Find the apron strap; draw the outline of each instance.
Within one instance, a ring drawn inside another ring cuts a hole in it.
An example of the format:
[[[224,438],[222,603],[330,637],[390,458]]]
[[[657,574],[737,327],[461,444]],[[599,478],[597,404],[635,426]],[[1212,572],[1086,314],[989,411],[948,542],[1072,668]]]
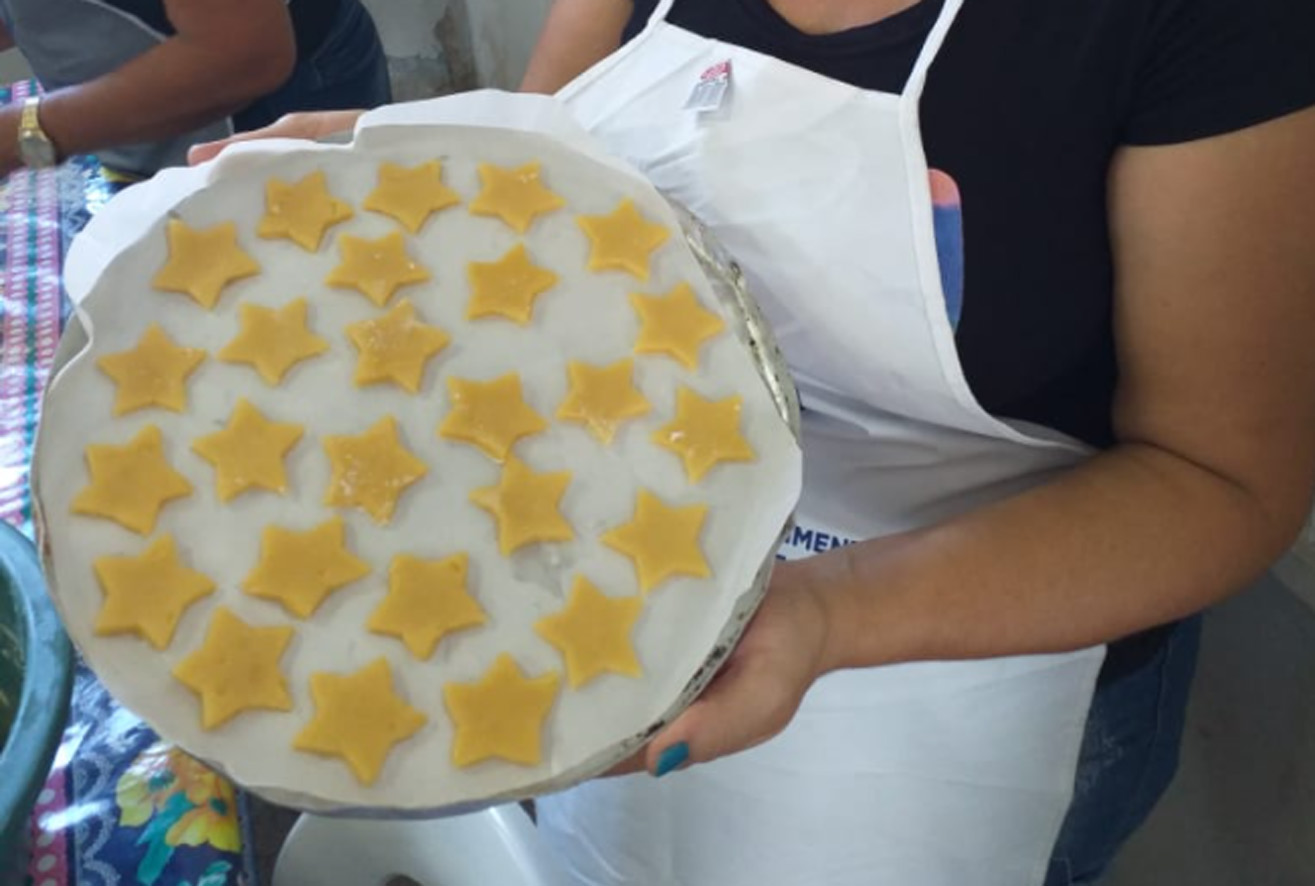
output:
[[[651,28],[664,20],[674,5],[675,0],[659,0],[649,20],[646,25],[646,28]]]
[[[915,104],[919,102],[924,88],[928,72],[939,52],[963,4],[963,0],[944,0],[944,4],[936,22],[927,38],[906,84],[904,94],[906,101],[911,101]]]

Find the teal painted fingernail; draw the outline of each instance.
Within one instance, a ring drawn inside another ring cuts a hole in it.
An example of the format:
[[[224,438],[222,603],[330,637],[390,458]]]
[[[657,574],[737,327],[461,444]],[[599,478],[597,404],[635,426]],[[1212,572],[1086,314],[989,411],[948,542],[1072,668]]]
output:
[[[685,763],[689,757],[689,745],[685,742],[678,742],[662,751],[659,757],[654,776],[659,778],[675,770]]]

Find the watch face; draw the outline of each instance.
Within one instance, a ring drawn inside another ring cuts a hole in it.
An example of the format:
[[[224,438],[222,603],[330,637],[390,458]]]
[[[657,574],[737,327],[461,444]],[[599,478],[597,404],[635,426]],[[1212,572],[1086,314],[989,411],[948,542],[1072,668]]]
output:
[[[35,134],[21,136],[19,143],[19,154],[24,164],[30,168],[46,168],[54,165],[56,161],[55,151],[51,142]]]

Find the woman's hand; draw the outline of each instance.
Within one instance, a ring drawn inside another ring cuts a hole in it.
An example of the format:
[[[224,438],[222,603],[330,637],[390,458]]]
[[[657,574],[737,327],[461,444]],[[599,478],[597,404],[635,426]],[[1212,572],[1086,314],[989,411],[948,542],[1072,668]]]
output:
[[[824,598],[805,577],[812,572],[798,564],[780,563],[766,597],[724,667],[702,695],[641,751],[609,773],[622,774],[644,770],[660,776],[691,762],[702,763],[759,745],[781,732],[792,719],[810,685],[829,669],[829,618]]]
[[[238,134],[225,139],[193,146],[188,153],[188,163],[194,165],[210,160],[230,144],[247,141],[274,138],[290,138],[314,140],[353,130],[357,121],[363,114],[364,110],[294,113],[286,115],[267,127]]]

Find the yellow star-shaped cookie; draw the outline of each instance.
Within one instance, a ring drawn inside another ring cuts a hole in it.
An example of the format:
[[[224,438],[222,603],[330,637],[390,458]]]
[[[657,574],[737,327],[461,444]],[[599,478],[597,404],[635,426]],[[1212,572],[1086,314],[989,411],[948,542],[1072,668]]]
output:
[[[251,596],[278,602],[290,613],[301,618],[309,618],[330,594],[370,573],[369,564],[353,555],[346,547],[343,520],[334,518],[308,531],[293,531],[274,526],[267,527],[262,534],[260,560],[242,582],[242,589]]]
[[[302,437],[304,429],[301,425],[270,421],[246,399],[239,399],[224,430],[194,439],[191,449],[214,466],[217,492],[220,501],[225,502],[250,489],[262,489],[281,494],[288,490],[284,459]]]
[[[384,382],[391,382],[413,394],[418,392],[428,361],[446,347],[451,339],[440,327],[426,324],[417,319],[414,305],[404,298],[382,317],[358,322],[347,326],[346,333],[358,352],[354,382],[358,387]]]
[[[405,702],[396,690],[388,662],[380,658],[353,674],[313,673],[310,678],[310,691],[316,709],[314,717],[294,739],[295,749],[343,759],[363,785],[369,785],[375,782],[393,748],[420,730],[428,722],[425,715]]]
[[[497,261],[491,263],[471,262],[468,266],[468,276],[473,290],[467,309],[467,320],[489,316],[500,316],[524,326],[531,320],[536,298],[557,284],[558,275],[533,263],[524,245],[519,243]]]
[[[143,428],[125,445],[94,444],[87,447],[86,456],[91,482],[73,500],[71,508],[75,514],[107,518],[141,535],[153,533],[159,512],[167,502],[190,495],[193,488],[187,479],[170,465],[163,452],[163,438],[159,428],[152,425]]]
[[[646,220],[631,200],[625,199],[612,214],[601,216],[580,215],[576,220],[591,242],[591,251],[587,269],[597,272],[611,270],[624,271],[641,280],[648,280],[650,273],[651,254],[669,239],[670,233],[666,227]]]
[[[423,660],[430,658],[442,639],[450,633],[484,624],[488,617],[467,589],[467,555],[459,554],[438,560],[425,560],[407,555],[396,556],[390,565],[388,594],[372,614],[367,624],[369,631],[399,638],[416,658]]]
[[[724,321],[716,314],[701,306],[690,285],[681,283],[665,296],[651,296],[635,293],[630,294],[631,303],[640,318],[641,326],[635,348],[636,353],[668,356],[689,369],[698,368],[700,351],[705,342],[721,333],[725,327]]]
[[[571,480],[571,472],[535,473],[517,459],[511,458],[505,464],[497,486],[475,489],[470,494],[471,501],[488,511],[497,521],[500,551],[506,556],[524,546],[538,542],[565,541],[574,538],[574,532],[559,510],[559,502]]]
[[[428,281],[431,277],[429,271],[408,256],[402,234],[396,231],[381,238],[370,240],[343,234],[338,239],[341,262],[330,273],[324,282],[331,287],[355,289],[380,307],[384,306],[398,289],[408,285]]]
[[[193,228],[178,219],[171,219],[166,227],[169,255],[167,262],[153,279],[153,285],[160,290],[188,295],[207,310],[214,307],[225,288],[232,283],[259,273],[261,267],[238,243],[236,226],[232,222],[220,224],[204,230]]]
[[[455,726],[451,758],[454,765],[463,768],[493,758],[524,765],[537,765],[542,759],[541,747],[543,726],[558,692],[561,677],[554,671],[528,679],[513,658],[504,652],[478,681],[471,683],[447,683],[443,690],[445,704]]]
[[[409,168],[386,162],[380,166],[377,186],[363,203],[365,209],[391,216],[413,234],[419,231],[432,214],[461,203],[461,196],[442,183],[442,164],[438,161],[431,161]]]
[[[350,205],[333,197],[328,189],[325,174],[316,170],[293,184],[272,178],[266,185],[266,212],[256,229],[259,236],[266,239],[288,239],[309,252],[318,252],[328,228],[352,217],[354,213]]]
[[[248,624],[226,607],[218,606],[215,610],[202,644],[174,668],[173,675],[199,697],[202,710],[202,729],[209,730],[217,728],[240,713],[250,710],[291,711],[294,704],[279,663],[294,634],[294,628],[287,626],[259,627]]]
[[[633,383],[633,360],[625,359],[607,366],[594,366],[576,361],[569,363],[567,367],[570,384],[568,394],[556,413],[558,418],[583,424],[598,440],[605,444],[611,443],[619,426],[626,421],[645,415],[651,410],[651,405]]]
[[[153,323],[149,325],[136,346],[129,350],[104,356],[97,360],[97,366],[117,385],[113,414],[118,416],[152,406],[157,406],[176,412],[183,412],[187,402],[186,381],[206,357],[205,350],[177,346],[159,326]]]
[[[526,233],[535,219],[540,215],[555,211],[565,206],[566,201],[543,184],[540,177],[541,168],[539,163],[531,163],[515,168],[507,168],[485,163],[478,167],[483,190],[469,205],[469,211],[476,215],[497,217],[521,234]]]
[[[721,462],[746,462],[756,459],[756,452],[740,431],[742,398],[736,395],[717,401],[707,400],[688,388],[682,387],[678,390],[676,417],[655,432],[652,439],[658,445],[676,454],[682,459],[689,479],[694,483],[699,483],[711,468]]]
[[[225,362],[251,365],[268,385],[278,385],[286,374],[294,365],[324,352],[330,347],[328,342],[311,332],[307,326],[308,304],[306,298],[297,298],[277,310],[248,303],[240,304],[240,330],[237,336],[216,355]]]
[[[388,416],[377,422],[365,432],[356,436],[328,436],[322,441],[332,466],[332,474],[324,501],[327,506],[356,507],[372,517],[377,523],[386,524],[390,521],[402,492],[427,474],[427,465],[405,448],[400,439],[395,418]]]
[[[603,543],[630,558],[636,571],[641,590],[649,592],[670,578],[678,576],[705,578],[712,574],[698,540],[709,508],[703,505],[670,507],[649,491],[640,489],[636,509],[631,521],[607,532],[602,537]]]
[[[498,463],[505,461],[517,439],[544,431],[549,423],[523,400],[519,375],[510,373],[488,382],[478,382],[449,377],[448,384],[452,407],[438,428],[440,436],[477,446]]]
[[[538,621],[534,627],[537,633],[561,652],[565,660],[568,679],[571,688],[580,688],[606,672],[632,677],[642,677],[642,668],[632,641],[632,632],[644,606],[642,596],[607,597],[584,577],[578,576],[564,609]]]
[[[208,577],[185,566],[180,560],[174,538],[168,534],[155,539],[139,556],[109,556],[94,560],[93,568],[105,598],[94,627],[97,636],[136,634],[158,650],[168,648],[181,617],[192,604],[213,592],[216,586]]]

